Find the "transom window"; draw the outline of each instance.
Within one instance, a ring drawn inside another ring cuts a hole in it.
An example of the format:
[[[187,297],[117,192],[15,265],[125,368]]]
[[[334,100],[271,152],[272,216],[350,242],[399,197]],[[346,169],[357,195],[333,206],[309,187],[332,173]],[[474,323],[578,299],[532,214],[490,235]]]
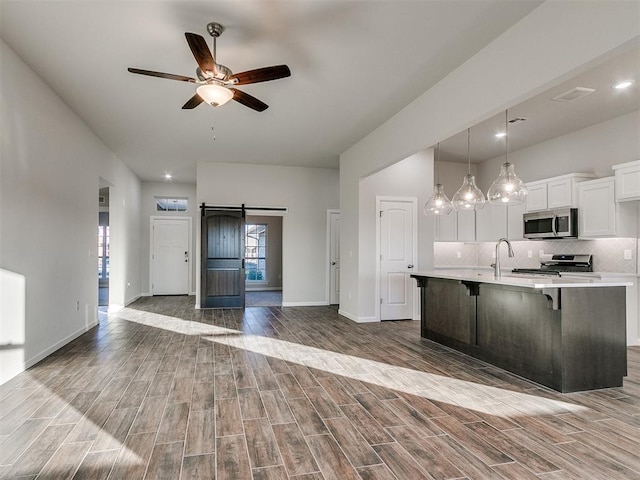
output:
[[[188,198],[172,197],[154,197],[156,204],[156,211],[183,212],[187,212],[188,202]]]
[[[245,277],[246,281],[252,281],[267,282],[266,264],[267,254],[267,224],[245,224]]]

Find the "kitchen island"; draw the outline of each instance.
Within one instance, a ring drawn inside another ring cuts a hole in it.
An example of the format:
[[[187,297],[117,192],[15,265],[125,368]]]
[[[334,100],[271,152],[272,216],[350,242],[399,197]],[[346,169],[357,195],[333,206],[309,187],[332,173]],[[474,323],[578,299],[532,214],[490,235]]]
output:
[[[493,273],[469,270],[413,272],[421,293],[421,336],[482,360],[533,381],[561,392],[570,392],[622,386],[623,378],[626,374],[626,288],[630,282],[592,278],[530,277],[504,275],[496,279]]]

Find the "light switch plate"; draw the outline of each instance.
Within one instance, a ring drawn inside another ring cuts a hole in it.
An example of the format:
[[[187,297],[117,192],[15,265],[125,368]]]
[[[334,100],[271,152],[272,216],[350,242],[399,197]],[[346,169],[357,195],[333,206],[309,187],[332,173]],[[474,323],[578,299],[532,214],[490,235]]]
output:
[[[623,253],[624,253],[624,259],[627,260],[631,260],[632,258],[632,250],[629,249],[625,249]]]

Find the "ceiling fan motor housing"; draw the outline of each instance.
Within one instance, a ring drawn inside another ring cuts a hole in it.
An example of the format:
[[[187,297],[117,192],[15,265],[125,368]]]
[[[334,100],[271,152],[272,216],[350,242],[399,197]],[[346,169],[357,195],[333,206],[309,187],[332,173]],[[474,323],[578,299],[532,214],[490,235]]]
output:
[[[212,22],[207,24],[207,30],[209,34],[213,37],[218,37],[222,34],[225,29],[222,25],[216,22]]]

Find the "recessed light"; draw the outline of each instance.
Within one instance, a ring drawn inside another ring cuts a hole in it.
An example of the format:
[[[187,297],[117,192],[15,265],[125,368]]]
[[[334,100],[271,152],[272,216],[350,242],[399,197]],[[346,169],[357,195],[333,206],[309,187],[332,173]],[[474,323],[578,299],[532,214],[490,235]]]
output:
[[[170,180],[172,179],[172,175],[167,173],[167,174],[164,175],[164,177],[166,180]]]
[[[612,88],[619,90],[621,90],[629,87],[635,82],[632,80],[628,80],[621,82],[614,85],[613,86]]]
[[[500,133],[496,133],[495,136],[497,138],[502,138],[507,136],[506,132],[498,132]]]

